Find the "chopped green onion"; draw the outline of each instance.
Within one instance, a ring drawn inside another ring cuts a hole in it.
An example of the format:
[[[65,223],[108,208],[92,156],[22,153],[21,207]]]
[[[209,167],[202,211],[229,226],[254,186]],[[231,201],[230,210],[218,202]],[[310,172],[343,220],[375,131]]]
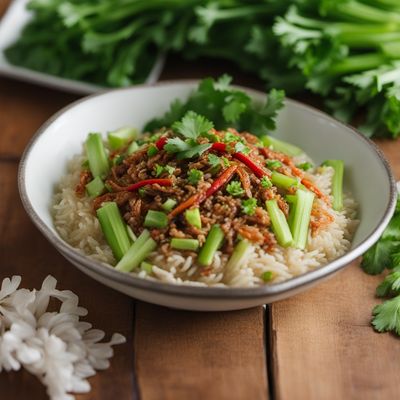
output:
[[[304,249],[306,245],[307,241],[311,214],[314,198],[315,196],[313,192],[306,190],[299,189],[296,193],[296,201],[294,207],[293,215],[291,218],[291,230],[293,237],[293,246],[300,249]]]
[[[218,224],[214,224],[211,228],[208,234],[205,242],[203,246],[200,251],[198,258],[198,263],[203,266],[207,266],[211,264],[215,253],[222,244],[224,238],[224,234],[222,230]]]
[[[249,241],[245,239],[238,241],[225,267],[225,276],[224,278],[225,282],[229,282],[236,275],[238,271],[241,267],[243,262],[247,257],[248,251],[251,247],[251,245]]]
[[[334,210],[339,211],[343,209],[343,184],[344,164],[342,160],[327,160],[321,165],[333,167],[334,171],[334,174],[332,182],[332,187],[333,203],[332,205]]]
[[[152,264],[145,261],[142,261],[140,264],[140,269],[144,271],[148,274],[151,274],[152,272],[153,265]]]
[[[282,167],[282,163],[280,161],[276,160],[269,160],[266,162],[266,166],[270,169],[276,169]]]
[[[299,168],[305,171],[309,170],[309,169],[313,168],[313,164],[312,164],[309,162],[305,162],[300,164],[299,165],[298,163],[297,168]]]
[[[137,134],[138,133],[136,129],[129,127],[124,127],[108,133],[108,141],[111,149],[115,150],[119,149],[127,144],[127,143],[136,138]]]
[[[120,260],[128,250],[130,246],[130,241],[127,233],[126,226],[122,218],[116,202],[108,202],[103,204],[103,206],[97,210],[97,216],[106,239],[117,260]]]
[[[298,179],[293,177],[290,177],[280,173],[273,171],[271,177],[271,182],[276,186],[283,189],[288,189],[291,187],[298,187],[300,183]]]
[[[272,280],[273,276],[273,272],[271,271],[265,271],[261,276],[261,278],[264,282],[268,282]]]
[[[271,220],[272,228],[276,237],[278,244],[284,247],[291,245],[293,238],[287,221],[284,214],[278,205],[277,201],[274,199],[266,201],[266,206]]]
[[[268,135],[265,135],[260,138],[262,142],[265,147],[269,147],[276,151],[281,152],[290,156],[297,156],[303,154],[303,150],[298,147],[286,142],[280,140],[275,138]]]
[[[130,155],[137,151],[140,147],[136,141],[133,141],[129,146],[127,150],[127,154]]]
[[[194,208],[185,211],[185,217],[188,223],[193,226],[197,228],[201,229],[202,226],[200,212],[199,208]]]
[[[100,195],[104,192],[105,188],[105,186],[102,180],[99,176],[96,176],[92,181],[87,184],[86,183],[86,188],[87,194],[91,197],[96,197]]]
[[[90,133],[86,141],[86,152],[89,164],[90,170],[94,178],[98,176],[102,178],[106,177],[108,173],[110,168],[108,159],[101,135],[98,133]]]
[[[147,153],[148,157],[152,157],[156,155],[158,152],[158,148],[154,145],[150,145],[150,146],[147,151]]]
[[[145,227],[154,228],[165,228],[168,224],[168,219],[167,215],[163,212],[159,211],[149,210],[146,216],[144,221],[144,225]]]
[[[142,261],[146,259],[150,253],[156,249],[157,243],[150,237],[150,233],[145,229],[135,242],[131,245],[129,249],[123,257],[117,264],[115,268],[120,271],[129,272],[138,267]]]
[[[182,250],[187,250],[196,251],[199,247],[199,242],[197,239],[179,238],[173,238],[171,241],[171,248]]]
[[[176,199],[168,198],[162,205],[161,207],[166,211],[168,212],[172,210],[175,206],[177,203]]]
[[[126,226],[126,227],[128,235],[132,242],[135,242],[137,239],[137,237],[129,225]]]

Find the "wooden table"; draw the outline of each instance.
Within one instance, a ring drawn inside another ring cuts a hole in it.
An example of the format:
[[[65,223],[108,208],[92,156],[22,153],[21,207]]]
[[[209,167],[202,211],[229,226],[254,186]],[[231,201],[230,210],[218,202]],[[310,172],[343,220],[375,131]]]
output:
[[[110,370],[99,373],[90,380],[93,389],[89,394],[77,396],[77,399],[116,400],[142,399],[147,400],[169,399],[173,400],[202,399],[272,399],[291,400],[392,399],[399,398],[400,354],[400,340],[392,335],[375,333],[370,326],[371,309],[378,301],[374,296],[374,290],[381,278],[368,276],[361,271],[357,261],[328,281],[305,293],[269,306],[234,312],[214,313],[197,313],[176,311],[135,301],[92,280],[73,267],[54,249],[31,223],[20,202],[17,187],[17,167],[22,151],[35,130],[56,111],[78,97],[0,77],[0,280],[17,273],[23,276],[23,286],[36,288],[49,273],[56,277],[61,288],[73,290],[79,295],[82,305],[89,309],[88,321],[109,333],[119,332],[127,336],[127,343],[116,347]],[[46,399],[45,390],[35,378],[24,372],[0,374],[0,399]],[[229,71],[239,78],[238,82],[261,88],[260,83],[236,71],[232,66],[223,64],[190,65],[175,60],[167,65],[163,78],[197,77]],[[380,142],[396,173],[400,178],[400,142]]]

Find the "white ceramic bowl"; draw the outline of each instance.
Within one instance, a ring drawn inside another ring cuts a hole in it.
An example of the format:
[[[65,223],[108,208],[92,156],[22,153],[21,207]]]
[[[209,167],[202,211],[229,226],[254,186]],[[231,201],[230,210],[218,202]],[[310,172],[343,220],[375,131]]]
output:
[[[28,145],[20,164],[19,175],[20,194],[25,208],[32,220],[52,244],[73,264],[83,272],[106,285],[141,300],[171,307],[192,310],[230,310],[246,308],[275,301],[293,295],[310,287],[339,270],[364,252],[375,243],[388,223],[394,211],[396,195],[394,180],[387,162],[374,144],[353,129],[312,108],[288,99],[284,108],[279,115],[276,135],[303,148],[318,164],[326,159],[339,158],[345,161],[345,188],[350,190],[359,204],[359,225],[349,252],[325,266],[279,284],[253,288],[214,288],[181,286],[145,280],[114,270],[81,254],[60,238],[53,225],[50,208],[54,185],[65,172],[67,160],[79,152],[88,132],[106,132],[121,126],[130,125],[140,128],[151,118],[160,115],[166,111],[171,101],[177,98],[185,99],[198,83],[191,81],[174,82],[116,90],[91,96],[78,101],[60,111],[42,126]],[[262,93],[245,89],[255,99],[264,98]]]

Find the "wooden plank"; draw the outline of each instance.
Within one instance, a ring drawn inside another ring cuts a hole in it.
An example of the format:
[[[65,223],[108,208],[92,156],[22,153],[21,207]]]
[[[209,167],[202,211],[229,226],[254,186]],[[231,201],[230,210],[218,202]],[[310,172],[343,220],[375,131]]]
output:
[[[385,398],[399,398],[398,378],[400,373],[400,341],[394,335],[375,333],[370,324],[372,307],[381,301],[374,297],[375,289],[382,279],[381,276],[372,277],[362,271],[357,261],[330,280],[305,293],[290,299],[273,304],[271,308],[271,341],[270,346],[273,365],[274,391],[277,399],[284,400],[298,399],[317,400],[322,399],[326,400],[347,399],[377,400]],[[398,157],[400,150],[400,142],[380,141],[379,143],[392,165],[398,178],[400,174],[400,161]]]
[[[133,351],[132,347],[133,337],[133,319],[134,305],[133,300],[96,282],[83,274],[66,261],[47,241],[38,231],[29,220],[20,202],[17,189],[17,163],[0,163],[0,185],[1,189],[0,216],[0,281],[4,278],[16,274],[22,276],[22,285],[29,288],[38,287],[47,275],[51,274],[58,279],[60,288],[70,289],[79,295],[81,304],[89,310],[88,321],[92,323],[94,327],[102,329],[108,334],[119,332],[126,336],[128,340],[126,344],[115,347],[115,355],[111,362],[110,369],[100,372],[94,377],[90,379],[92,390],[89,394],[77,396],[77,399],[101,399],[108,400],[112,398],[128,400],[136,398],[136,389],[133,372]],[[35,378],[27,373],[14,373],[10,374],[3,372],[0,376],[0,399],[46,399],[45,392],[43,386],[37,383]]]
[[[14,159],[19,157],[22,153],[27,143],[39,127],[53,114],[61,108],[77,98],[77,96],[67,94],[54,90],[4,78],[0,78],[0,158]]]
[[[263,307],[242,311],[219,313],[198,313],[172,310],[138,302],[136,312],[135,341],[135,364],[141,398],[145,400],[228,399],[256,399],[268,399],[266,367],[264,348]]]

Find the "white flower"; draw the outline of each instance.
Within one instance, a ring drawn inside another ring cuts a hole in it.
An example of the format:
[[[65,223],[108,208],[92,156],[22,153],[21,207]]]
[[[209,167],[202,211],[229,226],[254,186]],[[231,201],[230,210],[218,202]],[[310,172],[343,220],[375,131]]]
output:
[[[18,289],[21,281],[21,277],[15,276],[3,280],[0,291],[0,371],[18,370],[22,367],[38,377],[46,387],[50,398],[54,400],[70,400],[75,398],[67,393],[83,393],[91,390],[87,378],[95,374],[95,370],[109,368],[109,359],[113,354],[112,346],[126,341],[122,335],[114,334],[109,343],[99,343],[105,336],[103,331],[93,329],[90,323],[78,320],[83,316],[87,316],[87,310],[79,306],[79,300],[77,295],[70,291],[66,290],[61,291],[56,288],[57,280],[49,275],[43,282],[40,290]],[[57,299],[60,303],[59,312],[51,312],[47,311],[51,298]]]

